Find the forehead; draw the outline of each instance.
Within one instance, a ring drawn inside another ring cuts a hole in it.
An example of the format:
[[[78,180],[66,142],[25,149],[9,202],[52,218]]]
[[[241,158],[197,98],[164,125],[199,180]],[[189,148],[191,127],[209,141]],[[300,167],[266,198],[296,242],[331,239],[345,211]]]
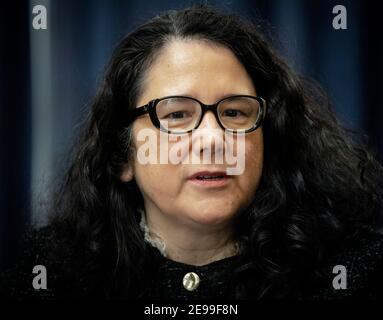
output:
[[[205,100],[218,100],[222,95],[234,93],[245,94],[255,94],[255,89],[252,81],[245,68],[230,49],[223,46],[200,40],[173,40],[166,45],[155,59],[150,67],[147,71],[143,85],[143,89],[139,104],[145,103],[150,100],[164,96],[178,94],[190,95],[203,101],[210,102]]]

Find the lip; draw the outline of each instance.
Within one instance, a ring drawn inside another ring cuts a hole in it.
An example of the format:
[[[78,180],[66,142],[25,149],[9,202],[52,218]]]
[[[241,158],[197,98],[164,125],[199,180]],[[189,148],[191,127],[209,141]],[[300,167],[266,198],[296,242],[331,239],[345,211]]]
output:
[[[189,180],[193,185],[206,188],[217,188],[226,186],[230,181],[232,179],[231,176],[228,176],[225,171],[202,171],[195,173],[188,178],[188,182]],[[219,175],[224,177],[218,180],[200,180],[196,178],[199,176],[217,176],[215,175]]]

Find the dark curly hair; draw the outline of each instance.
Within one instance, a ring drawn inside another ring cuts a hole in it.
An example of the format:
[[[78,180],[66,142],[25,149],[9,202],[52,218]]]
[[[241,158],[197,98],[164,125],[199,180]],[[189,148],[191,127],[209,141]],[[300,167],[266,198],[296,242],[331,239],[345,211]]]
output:
[[[143,207],[143,199],[135,182],[124,183],[119,179],[123,168],[132,158],[132,146],[131,127],[126,127],[124,121],[135,106],[146,72],[163,47],[172,39],[196,39],[220,44],[232,50],[251,77],[259,95],[266,99],[269,108],[263,126],[265,144],[263,173],[258,189],[250,206],[235,219],[236,228],[246,241],[245,255],[248,262],[238,267],[233,277],[236,281],[235,293],[237,298],[303,297],[310,283],[321,276],[320,267],[340,242],[373,225],[381,206],[382,196],[382,168],[367,149],[365,141],[339,125],[326,95],[315,83],[297,76],[285,63],[253,23],[205,5],[192,7],[178,11],[169,11],[150,20],[125,37],[114,51],[101,86],[93,102],[87,124],[75,150],[73,160],[53,205],[54,214],[51,223],[85,249],[101,257],[108,267],[110,278],[106,290],[108,296],[140,297],[145,287],[145,273],[153,270],[157,253],[146,245],[139,227],[138,208]]]

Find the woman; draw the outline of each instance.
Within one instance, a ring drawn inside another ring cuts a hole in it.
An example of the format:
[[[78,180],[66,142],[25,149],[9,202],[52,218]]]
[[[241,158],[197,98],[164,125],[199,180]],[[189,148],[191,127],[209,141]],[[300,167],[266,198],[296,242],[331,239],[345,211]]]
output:
[[[364,146],[353,140],[337,121],[325,95],[315,86],[295,75],[252,24],[204,6],[168,12],[149,21],[123,39],[113,54],[102,85],[94,101],[89,121],[63,185],[55,201],[52,220],[49,226],[30,234],[24,259],[16,268],[3,275],[5,294],[17,297],[53,298],[72,297],[197,299],[213,298],[254,299],[277,298],[316,299],[375,297],[382,295],[382,237],[372,229],[382,201],[382,168]],[[31,273],[33,265],[44,265],[47,272],[47,290],[36,290],[30,285],[36,275]],[[228,154],[235,158],[239,171],[230,171]]]

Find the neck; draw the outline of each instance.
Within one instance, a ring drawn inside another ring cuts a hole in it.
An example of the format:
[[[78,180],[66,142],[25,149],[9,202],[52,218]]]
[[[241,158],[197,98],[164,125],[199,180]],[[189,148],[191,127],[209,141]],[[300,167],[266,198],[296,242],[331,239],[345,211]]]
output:
[[[163,255],[174,261],[197,266],[201,266],[219,260],[236,255],[238,252],[238,247],[232,236],[233,233],[230,225],[220,226],[210,226],[194,224],[188,224],[170,218],[168,219],[162,215],[157,214],[153,215],[143,213],[142,228],[147,227],[146,232],[146,240],[159,249]]]

